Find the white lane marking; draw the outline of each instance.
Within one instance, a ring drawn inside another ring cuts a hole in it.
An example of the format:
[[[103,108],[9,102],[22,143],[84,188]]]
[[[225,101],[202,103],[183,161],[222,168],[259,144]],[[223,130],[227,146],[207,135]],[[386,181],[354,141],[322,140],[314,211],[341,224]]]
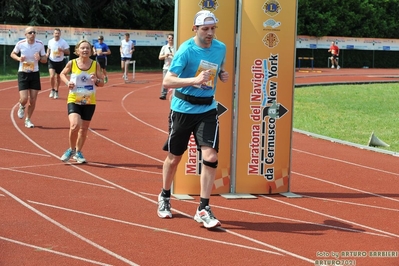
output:
[[[367,169],[371,170],[388,174],[396,176],[399,176],[399,173],[398,173],[387,171],[380,169],[359,164],[350,162],[347,161],[334,158],[321,155],[308,152],[301,150],[296,149],[292,149],[293,151],[297,151],[298,152],[303,153],[317,157],[329,160],[336,161],[342,163]]]
[[[65,226],[53,219],[38,210],[26,203],[22,200],[5,189],[1,187],[0,186],[0,190],[1,190],[6,194],[25,207],[43,218],[47,221],[53,224],[81,240],[98,249],[109,255],[114,257],[130,265],[139,265],[127,259],[96,243],[86,238]]]
[[[33,153],[31,152],[21,151],[9,149],[4,148],[0,148],[0,150],[1,150],[9,152],[20,153],[30,155],[38,156],[51,157],[47,154]]]
[[[317,178],[309,175],[303,174],[296,172],[292,171],[291,173],[296,174],[303,177],[311,179],[318,180],[318,181],[330,184],[341,187],[346,189],[355,191],[370,195],[377,197],[383,198],[385,199],[394,201],[399,202],[399,199],[392,198],[388,197],[378,194],[370,192],[355,188],[344,185],[330,181],[321,179],[322,178]]]
[[[316,214],[326,217],[334,219],[339,221],[357,226],[388,235],[389,236],[399,238],[399,235],[382,230],[371,227],[354,222],[334,216],[324,213],[293,204],[279,200],[274,198],[261,195],[263,198],[281,203],[292,207]]]
[[[157,172],[145,170],[137,169],[129,167],[126,167],[109,164],[99,163],[88,162],[90,163],[87,164],[92,165],[96,165],[111,168],[117,169],[121,169],[130,171],[134,171],[144,173],[154,174],[158,175],[162,175],[162,172]]]
[[[55,254],[74,259],[87,262],[94,264],[106,266],[112,266],[111,264],[107,264],[100,262],[84,258],[65,253],[57,251],[47,248],[34,245],[26,243],[16,240],[0,236],[0,240],[1,240],[5,241],[24,246],[29,247],[36,250],[41,251],[47,252]]]
[[[34,173],[35,172],[30,172],[18,170],[7,168],[0,167],[0,170],[6,170],[30,175],[34,175],[48,178],[65,181],[89,185],[93,186],[97,186],[107,188],[115,189],[115,187],[104,185],[88,182],[65,178],[57,177],[49,175]]]
[[[332,199],[319,197],[310,196],[301,193],[301,196],[308,198],[319,200],[335,202],[345,204],[358,206],[372,208],[383,210],[399,212],[399,209],[395,209],[378,206],[373,205],[363,204],[347,201],[336,200]]]
[[[113,140],[97,132],[90,128],[89,129],[90,131],[100,137],[107,140],[112,143],[120,147],[130,151],[134,153],[138,154],[156,161],[158,162],[162,162],[164,161],[157,158],[151,156],[145,153],[140,152],[136,150],[132,149]]]
[[[220,244],[238,247],[256,251],[283,256],[282,254],[275,252],[267,250],[257,248],[243,245],[224,241],[208,238],[206,238],[194,235],[184,233],[176,231],[168,230],[163,228],[155,227],[137,223],[126,221],[105,216],[95,214],[81,211],[67,208],[49,204],[28,200],[30,203],[57,209],[75,213],[88,216],[97,218],[114,222],[130,225],[154,231],[158,231],[186,237]]]

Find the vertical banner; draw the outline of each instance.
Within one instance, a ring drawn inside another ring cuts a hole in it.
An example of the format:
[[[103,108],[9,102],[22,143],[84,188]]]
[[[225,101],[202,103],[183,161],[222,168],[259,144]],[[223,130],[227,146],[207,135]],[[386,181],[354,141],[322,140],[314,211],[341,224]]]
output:
[[[218,107],[220,126],[220,137],[217,172],[212,192],[212,194],[225,193],[229,192],[230,188],[231,148],[232,130],[232,110],[234,75],[235,43],[236,6],[235,1],[229,0],[176,0],[177,12],[175,22],[175,44],[177,49],[180,44],[190,38],[194,37],[194,33],[192,29],[195,14],[199,11],[206,10],[213,12],[218,20],[216,34],[216,38],[226,44],[227,50],[225,66],[225,70],[229,72],[230,76],[230,80],[225,83],[218,80],[215,99],[219,102]],[[193,135],[188,144],[188,149],[183,155],[175,176],[172,189],[174,194],[183,194],[200,195],[200,177],[202,162]]]
[[[240,193],[269,194],[287,192],[289,188],[290,161],[291,157],[292,122],[294,79],[297,5],[297,1],[289,0],[241,0],[241,20],[238,34],[239,38],[239,63],[238,99],[236,135],[236,147],[235,192]]]

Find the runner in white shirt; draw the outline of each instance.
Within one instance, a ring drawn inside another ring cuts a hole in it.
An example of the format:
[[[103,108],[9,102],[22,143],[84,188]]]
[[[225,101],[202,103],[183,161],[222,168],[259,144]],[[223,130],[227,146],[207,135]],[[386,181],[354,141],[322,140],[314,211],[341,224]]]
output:
[[[132,57],[132,55],[135,49],[134,46],[133,42],[130,39],[130,35],[129,33],[125,33],[125,39],[123,40],[121,40],[120,52],[121,56],[121,67],[123,74],[122,78],[125,80],[128,80],[128,70],[130,61]]]
[[[19,62],[18,74],[19,100],[19,108],[17,114],[20,119],[24,118],[25,114],[25,107],[29,99],[29,104],[27,107],[27,112],[25,122],[25,127],[33,128],[34,126],[30,119],[34,111],[39,90],[41,89],[39,66],[39,61],[43,64],[47,62],[47,57],[45,51],[43,42],[39,40],[36,40],[36,31],[34,27],[27,27],[25,30],[26,39],[20,40],[14,48],[10,56],[15,60]]]
[[[173,58],[174,54],[174,34],[168,34],[167,39],[167,44],[162,47],[160,52],[159,55],[159,60],[164,60],[163,69],[163,79],[168,71],[168,70]],[[164,88],[164,86],[161,86],[161,94],[159,98],[162,100],[165,100],[168,92],[168,89]]]
[[[50,77],[50,82],[52,90],[49,95],[50,99],[51,98],[57,99],[59,97],[58,92],[60,84],[60,73],[64,68],[66,63],[65,60],[65,55],[70,55],[70,47],[66,41],[61,38],[61,30],[57,28],[53,33],[54,38],[50,39],[48,42],[47,52],[49,73]]]

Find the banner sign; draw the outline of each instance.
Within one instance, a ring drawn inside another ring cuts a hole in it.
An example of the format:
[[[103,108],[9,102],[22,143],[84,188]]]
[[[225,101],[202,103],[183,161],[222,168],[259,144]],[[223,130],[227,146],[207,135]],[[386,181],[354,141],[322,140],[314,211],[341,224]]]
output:
[[[327,36],[323,37],[301,36],[297,36],[296,47],[297,48],[322,49],[329,49],[331,42],[335,42],[339,48],[345,50],[345,49],[370,50],[385,50],[399,51],[399,40],[395,39],[368,38],[344,37]]]
[[[220,125],[220,135],[218,159],[218,166],[212,194],[228,193],[230,188],[230,176],[232,125],[232,113],[233,91],[234,77],[235,39],[236,7],[232,0],[176,0],[176,4],[178,9],[175,22],[176,28],[175,37],[175,44],[177,48],[183,42],[195,36],[192,30],[195,15],[198,11],[207,10],[213,12],[218,20],[216,34],[216,38],[226,44],[227,50],[225,66],[225,70],[229,72],[230,76],[230,80],[225,83],[218,80],[215,98],[218,102],[218,109]],[[177,170],[173,184],[173,194],[181,194],[200,195],[200,176],[202,164],[202,159],[195,143],[193,135],[188,144],[188,149],[182,158]]]
[[[136,46],[162,46],[167,43],[166,36],[173,31],[152,31],[144,30],[110,29],[86,28],[60,27],[61,33],[61,37],[66,40],[69,45],[73,46],[81,40],[84,39],[88,40],[92,43],[96,42],[100,34],[104,37],[104,42],[109,46],[120,46],[121,42],[124,38],[125,33],[130,33],[130,39],[134,42]],[[0,25],[0,45],[15,45],[20,40],[25,38],[24,32],[27,26],[6,25]],[[48,40],[53,39],[53,34],[55,27],[43,27],[35,26],[37,33],[36,38],[41,41],[47,46]]]
[[[145,30],[111,29],[87,28],[59,27],[62,32],[62,38],[66,40],[68,44],[72,46],[82,39],[87,39],[94,43],[99,35],[104,35],[104,40],[108,46],[120,46],[120,42],[124,37],[124,33],[130,33],[130,39],[134,42],[136,46],[162,46],[167,43],[166,38],[167,35],[173,31],[151,31]],[[399,51],[399,39],[367,38],[344,37],[330,36],[318,37],[301,35],[296,38],[296,48],[319,49],[329,49],[332,41],[336,42],[340,49],[377,50],[385,50]],[[0,24],[0,45],[14,45],[20,40],[25,38],[24,33],[26,26],[14,25]],[[52,34],[56,27],[41,27],[37,26],[36,29],[38,31],[37,38],[42,41],[47,45],[47,40],[53,38]],[[220,0],[216,1],[203,1],[197,0],[202,3],[193,3],[194,6],[201,6],[205,9],[213,10],[220,5]],[[264,22],[266,27],[273,29],[277,29],[280,23],[272,19]]]
[[[243,193],[266,194],[288,192],[290,167],[292,127],[293,93],[294,89],[295,38],[296,32],[297,1],[287,0],[242,0],[242,7],[241,26],[239,30],[239,80],[238,85],[237,140],[235,144],[237,148],[236,157],[236,193]]]

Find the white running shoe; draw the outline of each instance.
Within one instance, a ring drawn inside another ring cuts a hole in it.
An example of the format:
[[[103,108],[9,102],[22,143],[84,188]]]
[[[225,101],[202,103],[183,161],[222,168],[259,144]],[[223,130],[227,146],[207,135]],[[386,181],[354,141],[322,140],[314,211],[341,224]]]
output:
[[[23,118],[25,114],[25,107],[20,104],[19,107],[18,111],[17,112],[18,118],[23,119]]]
[[[166,198],[161,196],[162,193],[158,195],[158,206],[157,213],[160,218],[172,218],[170,199],[171,198]]]
[[[49,96],[49,98],[53,98],[54,96],[55,91],[53,90],[51,90]]]
[[[340,66],[338,64],[337,69],[340,69]]]
[[[53,97],[54,99],[58,99],[59,98],[58,91],[54,91],[54,96]]]
[[[331,67],[333,70],[335,68],[333,64]]]
[[[206,206],[205,209],[200,210],[199,211],[197,207],[196,213],[193,219],[199,223],[203,223],[203,226],[206,228],[213,228],[219,226],[221,226],[221,223],[216,218],[213,214],[210,208],[210,206]]]
[[[25,122],[25,127],[30,128],[34,128],[34,124],[29,120],[31,119],[26,119]]]

